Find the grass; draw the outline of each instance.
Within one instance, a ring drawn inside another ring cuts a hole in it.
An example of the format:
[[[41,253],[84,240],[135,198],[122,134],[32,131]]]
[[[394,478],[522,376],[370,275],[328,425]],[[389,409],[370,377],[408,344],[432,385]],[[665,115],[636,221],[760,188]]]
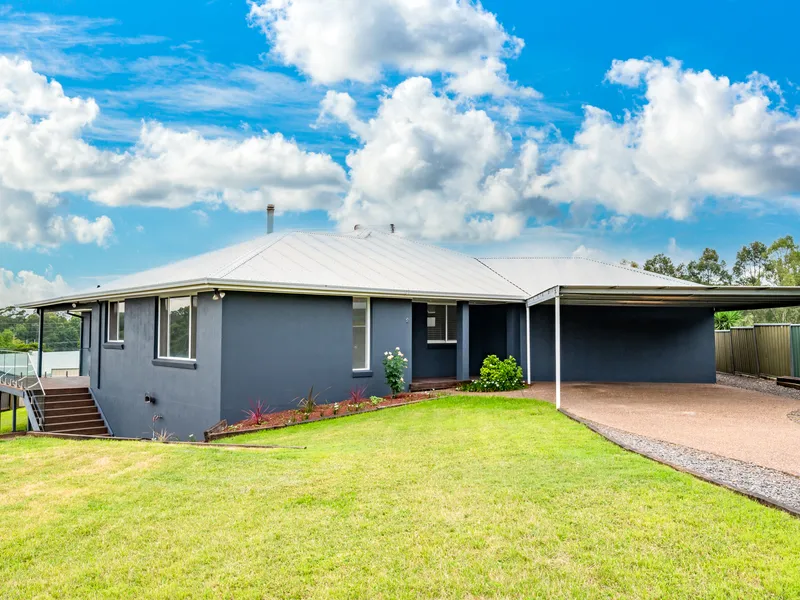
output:
[[[10,409],[6,411],[0,412],[0,434],[8,433],[12,432],[12,413]],[[22,407],[16,409],[16,431],[25,431],[27,422],[26,409]]]
[[[0,597],[7,598],[549,598],[660,598],[799,597],[800,589],[800,520],[617,448],[541,402],[516,398],[452,397],[421,404],[234,438],[228,441],[309,446],[306,450],[260,450],[187,447],[110,441],[73,442],[40,438],[20,438],[0,443],[0,514],[8,525],[0,528]]]

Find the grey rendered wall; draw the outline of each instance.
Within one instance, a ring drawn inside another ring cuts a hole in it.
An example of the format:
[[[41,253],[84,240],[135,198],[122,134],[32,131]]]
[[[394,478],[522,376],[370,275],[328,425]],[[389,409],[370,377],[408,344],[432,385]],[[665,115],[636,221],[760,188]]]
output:
[[[371,375],[355,378],[352,369],[352,297],[228,293],[223,301],[222,376],[222,416],[230,422],[240,421],[251,404],[260,400],[274,412],[297,407],[298,398],[306,394],[313,384],[321,402],[332,402],[344,400],[353,388],[366,387],[366,395],[383,395],[390,392],[385,384],[382,364],[383,352],[399,346],[409,359],[406,381],[410,381],[412,369],[411,302],[403,300],[371,299]]]
[[[125,338],[122,349],[103,343],[106,336],[106,303],[95,305],[92,313],[91,384],[96,397],[115,435],[126,437],[151,437],[152,416],[157,413],[163,417],[154,424],[157,431],[164,429],[185,440],[192,433],[201,440],[203,431],[220,420],[220,385],[222,302],[211,300],[210,294],[200,294],[198,301],[196,370],[153,365],[156,352],[157,298],[126,299]],[[151,405],[144,402],[145,393],[156,397],[156,405]]]
[[[439,377],[456,377],[456,344],[427,344],[427,305],[423,303],[414,303],[412,308],[413,314],[413,345],[414,365],[413,378]]]
[[[91,364],[92,321],[92,313],[87,312],[82,315],[81,321],[80,374],[82,376],[86,376],[90,374]]]
[[[599,307],[561,306],[562,381],[711,383],[715,382],[714,326],[713,310],[701,308],[642,307]],[[534,380],[552,381],[554,377],[554,306],[533,306],[531,310],[531,369]]]

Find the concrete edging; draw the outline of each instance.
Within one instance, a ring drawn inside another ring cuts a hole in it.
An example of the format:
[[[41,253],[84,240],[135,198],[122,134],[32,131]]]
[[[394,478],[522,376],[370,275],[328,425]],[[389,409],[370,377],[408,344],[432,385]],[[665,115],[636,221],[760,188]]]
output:
[[[610,442],[625,450],[642,456],[680,472],[686,473],[709,483],[722,487],[772,508],[776,508],[788,513],[795,517],[800,517],[800,512],[788,506],[755,492],[750,491],[698,472],[690,468],[667,461],[649,452],[638,450],[627,444],[610,438],[605,435],[595,426],[593,422],[582,418],[562,408],[558,411],[571,419],[581,424]]]

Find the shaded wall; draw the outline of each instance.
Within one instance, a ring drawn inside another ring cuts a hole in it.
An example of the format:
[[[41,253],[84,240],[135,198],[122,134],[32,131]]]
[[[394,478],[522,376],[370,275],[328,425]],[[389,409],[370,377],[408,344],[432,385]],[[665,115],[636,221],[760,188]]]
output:
[[[91,352],[92,330],[92,312],[85,312],[81,316],[80,359],[80,376],[89,376],[91,368]]]
[[[507,336],[507,314],[512,305],[478,305],[472,304],[470,310],[470,376],[478,376],[484,359],[489,355],[495,354],[502,360],[508,357]],[[520,357],[515,353],[515,359]]]
[[[126,299],[125,339],[122,344],[105,344],[107,303],[95,304],[92,313],[92,331],[90,368],[91,384],[96,397],[115,435],[125,437],[151,437],[153,425],[157,431],[164,429],[185,440],[192,433],[201,440],[203,431],[220,420],[220,383],[222,302],[212,300],[210,294],[200,294],[198,300],[196,362],[191,369],[155,365],[156,350],[157,298]],[[145,393],[155,396],[157,404],[153,405],[144,402]],[[153,424],[154,413],[164,417]]]
[[[297,407],[299,397],[305,395],[313,384],[321,403],[345,400],[353,388],[366,387],[366,395],[384,395],[390,392],[385,384],[382,361],[384,352],[399,346],[409,360],[406,381],[410,381],[412,367],[411,302],[406,300],[371,299],[371,372],[366,376],[355,376],[352,367],[352,297],[230,293],[223,300],[222,369],[222,416],[230,422],[240,421],[251,404],[260,400],[274,412]]]
[[[714,321],[712,309],[702,308],[641,307],[601,307],[561,306],[562,381],[715,383]],[[553,381],[555,372],[554,345],[554,306],[531,306],[531,372],[534,380]]]
[[[428,344],[427,337],[427,305],[423,303],[413,303],[412,307],[414,368],[413,373],[413,378],[444,377],[456,377],[456,344]]]

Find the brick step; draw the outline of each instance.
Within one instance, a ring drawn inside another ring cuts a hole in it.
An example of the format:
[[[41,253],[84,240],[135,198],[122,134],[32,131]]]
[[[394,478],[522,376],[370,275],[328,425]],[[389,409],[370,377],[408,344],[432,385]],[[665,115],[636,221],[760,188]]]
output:
[[[65,409],[85,407],[94,407],[96,403],[91,399],[82,399],[80,400],[71,400],[53,401],[47,400],[43,403],[39,402],[39,406],[44,408],[45,413],[50,410]]]
[[[62,395],[60,394],[48,395],[40,399],[46,403],[53,402],[69,401],[93,399],[91,395],[92,394],[84,393],[82,394],[78,394]]]
[[[74,430],[100,427],[105,429],[105,424],[102,419],[98,417],[97,419],[75,421],[68,423],[50,426],[45,419],[45,431],[68,433]]]
[[[95,409],[94,411],[85,413],[73,414],[75,413],[60,415],[47,415],[45,419],[45,423],[47,427],[56,426],[78,422],[102,419],[99,412]]]
[[[97,408],[93,403],[82,406],[75,407],[73,406],[61,407],[46,407],[45,413],[49,416],[50,415],[56,416],[74,414],[83,414],[89,412],[95,412]]]

